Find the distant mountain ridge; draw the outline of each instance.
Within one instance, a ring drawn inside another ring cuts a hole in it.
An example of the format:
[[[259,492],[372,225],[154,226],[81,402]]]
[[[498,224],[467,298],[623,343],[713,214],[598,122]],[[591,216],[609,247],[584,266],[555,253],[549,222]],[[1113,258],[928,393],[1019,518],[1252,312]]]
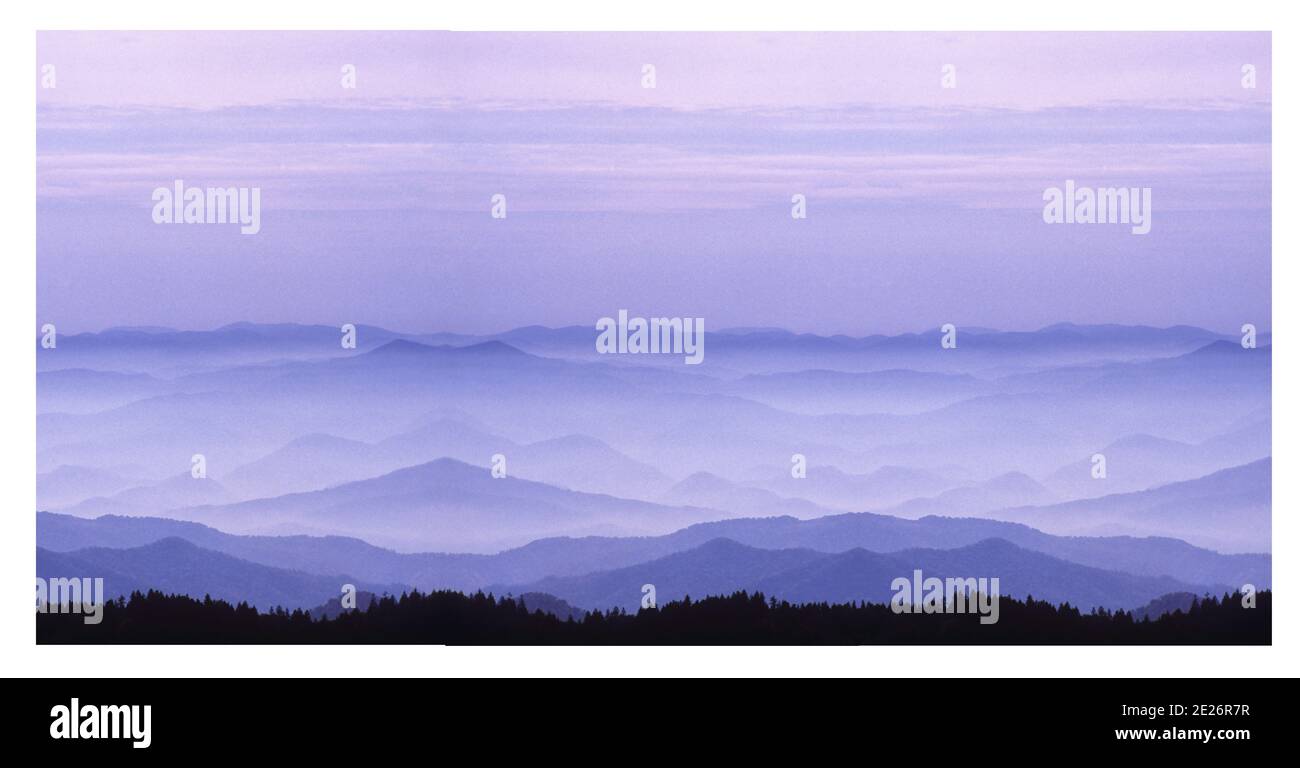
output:
[[[104,578],[105,597],[109,599],[151,589],[200,597],[206,595],[234,602],[244,601],[262,609],[278,606],[289,608],[310,608],[338,595],[346,583],[370,592],[400,593],[401,585],[381,585],[362,582],[342,574],[331,577],[257,564],[202,548],[181,538],[169,537],[136,547],[121,549],[94,547],[59,553],[37,548],[37,578]]]
[[[1049,532],[1079,535],[1149,535],[1156,533],[1175,535],[1194,544],[1228,552],[1266,551],[1271,544],[1271,457],[1240,466],[1221,470],[1200,478],[1168,484],[1148,490],[1064,502],[1047,506],[1001,509],[989,514],[994,518],[1022,522]]]
[[[402,333],[358,325],[356,349],[342,347],[339,327],[237,323],[208,332],[133,327],[61,336],[58,349],[38,349],[38,506],[97,520],[37,515],[42,562],[96,568],[122,585],[170,584],[321,607],[337,594],[312,596],[345,573],[372,588],[501,588],[569,600],[546,586],[568,585],[585,599],[631,599],[609,574],[679,580],[685,590],[766,589],[775,595],[856,599],[862,580],[908,559],[944,568],[1001,569],[1007,578],[1068,600],[1135,607],[1169,595],[1271,582],[1271,349],[1267,332],[1248,350],[1234,336],[1197,328],[1056,324],[1028,332],[959,326],[959,347],[944,349],[938,328],[887,336],[821,335],[758,327],[709,332],[705,366],[648,356],[597,355],[592,327],[524,327],[498,334]],[[1108,478],[1094,481],[1091,470],[1098,452],[1108,460]],[[191,457],[205,456],[207,477],[191,475]],[[173,573],[156,572],[144,557],[172,564]]]
[[[522,584],[550,576],[572,576],[624,567],[685,551],[722,537],[761,549],[801,548],[831,554],[858,547],[884,553],[921,548],[953,549],[996,538],[1073,563],[1149,577],[1168,576],[1187,583],[1255,584],[1262,588],[1271,585],[1271,558],[1266,555],[1223,555],[1168,538],[1097,538],[1052,536],[1020,524],[973,518],[926,518],[911,520],[861,512],[804,520],[788,517],[738,519],[698,524],[664,536],[619,538],[599,537],[542,539],[496,554],[402,554],[347,537],[273,536],[236,536],[196,523],[150,518],[108,517],[91,520],[43,512],[37,516],[38,544],[54,550],[69,550],[95,544],[129,548],[172,536],[240,558],[315,573],[355,570],[357,576],[372,581],[405,583],[421,588],[478,589],[490,584]]]
[[[263,362],[276,359],[340,357],[378,349],[394,341],[425,346],[469,347],[493,342],[542,355],[563,353],[583,357],[593,357],[597,332],[594,325],[561,327],[526,326],[495,334],[407,333],[369,325],[356,326],[357,348],[351,352],[341,348],[339,326],[236,322],[211,330],[177,330],[165,328],[116,328],[61,336],[59,357],[38,355],[38,371],[77,365],[118,371],[110,363],[127,351],[141,359],[199,364]],[[1047,344],[1066,354],[1104,345],[1123,350],[1149,349],[1164,352],[1188,351],[1216,341],[1231,342],[1234,337],[1191,326],[1155,327],[1058,323],[1032,331],[1002,331],[972,327],[964,329],[976,348],[1017,349],[1027,354],[1041,354]],[[746,354],[753,341],[789,349],[803,346],[820,353],[859,353],[870,350],[889,355],[918,346],[928,346],[941,335],[937,328],[923,332],[858,337],[789,332],[783,329],[733,328],[712,332],[717,350],[727,356]],[[1267,332],[1260,335],[1259,344],[1264,347],[1272,337]]]
[[[549,578],[513,587],[496,587],[494,591],[542,591],[587,609],[623,608],[633,612],[640,604],[644,584],[654,585],[657,600],[676,600],[725,594],[744,589],[797,603],[889,602],[894,593],[892,585],[896,578],[912,578],[915,569],[937,578],[999,578],[1001,595],[1042,599],[1055,603],[1129,609],[1144,605],[1158,596],[1177,591],[1197,591],[1195,587],[1167,577],[1143,577],[1074,564],[1024,549],[1001,539],[989,539],[954,550],[916,549],[883,554],[857,548],[832,555],[799,549],[761,550],[726,539],[713,539],[696,548],[621,569],[563,578]],[[1221,590],[1222,585],[1205,585],[1202,589]]]
[[[492,551],[545,536],[605,532],[613,534],[665,533],[687,524],[721,516],[717,511],[685,507],[674,507],[564,489],[525,479],[492,476],[489,465],[475,466],[445,458],[320,490],[217,506],[207,505],[170,510],[168,516],[212,524],[235,533],[314,533],[363,537],[378,544],[449,551]]]

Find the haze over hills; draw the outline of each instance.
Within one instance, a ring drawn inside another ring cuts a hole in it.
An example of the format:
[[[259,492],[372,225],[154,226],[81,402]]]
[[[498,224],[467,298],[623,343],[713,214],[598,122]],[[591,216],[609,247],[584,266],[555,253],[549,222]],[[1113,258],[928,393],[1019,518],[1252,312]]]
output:
[[[1243,466],[1222,470],[1195,480],[1172,483],[1149,490],[1071,501],[1047,506],[1004,509],[991,513],[993,517],[1022,522],[1053,533],[1084,535],[1173,535],[1200,546],[1212,546],[1221,552],[1246,552],[1268,550],[1271,538],[1271,459],[1263,459]]]
[[[232,602],[247,602],[262,610],[278,606],[289,608],[310,608],[325,602],[331,595],[339,595],[345,583],[370,592],[400,593],[402,586],[367,584],[341,574],[333,577],[313,575],[252,563],[198,547],[180,538],[166,538],[139,547],[120,549],[93,547],[60,554],[37,548],[37,576],[41,578],[82,578],[88,573],[104,579],[105,598],[110,599],[149,589],[198,597],[206,595]]]
[[[953,404],[961,400],[995,391],[995,383],[966,374],[955,375],[898,369],[851,373],[829,370],[810,370],[759,375],[751,374],[725,384],[722,391],[795,413],[899,414],[918,413]]]
[[[155,485],[132,487],[105,497],[93,497],[66,508],[69,513],[90,517],[108,514],[159,514],[174,509],[202,504],[229,502],[232,495],[216,480],[209,478],[197,479],[187,473],[175,476]]]
[[[1085,498],[1122,492],[1144,490],[1177,481],[1194,479],[1222,468],[1241,465],[1269,457],[1271,453],[1271,423],[1266,419],[1195,444],[1185,443],[1143,434],[1128,435],[1100,449],[1107,461],[1107,475],[1103,483],[1092,476],[1092,462],[1084,459],[1063,467],[1046,478],[1045,482],[1066,497]]]
[[[950,489],[930,498],[915,498],[884,510],[890,514],[913,518],[929,515],[951,515],[974,516],[994,510],[1030,503],[1046,504],[1056,500],[1056,495],[1029,476],[1019,472],[1009,472],[986,481]]]
[[[804,499],[781,497],[771,491],[757,487],[742,485],[707,472],[697,472],[673,486],[661,499],[666,503],[705,507],[725,510],[751,517],[754,513],[791,515],[800,518],[815,517],[834,512]]]
[[[298,438],[264,457],[235,469],[221,481],[240,501],[320,489],[377,476],[441,458],[450,458],[481,466],[490,465],[493,455],[508,456],[508,474],[580,491],[613,494],[617,489],[630,498],[647,499],[655,496],[671,483],[666,476],[649,466],[625,456],[599,440],[581,435],[569,435],[524,445],[452,419],[442,418],[372,444],[325,434],[313,434]]]
[[[806,476],[796,477],[790,472],[767,467],[756,467],[747,474],[750,480],[784,496],[801,497],[833,509],[854,511],[887,507],[908,500],[941,492],[961,483],[932,471],[899,466],[883,466],[871,472],[859,475],[846,473],[833,466],[820,466],[812,465],[807,468]]]
[[[936,578],[998,577],[1002,594],[1024,598],[1027,594],[1054,602],[1131,610],[1167,593],[1199,589],[1166,577],[1140,577],[1077,565],[1019,548],[997,538],[950,550],[906,550],[886,555],[857,548],[832,555],[797,549],[755,549],[727,539],[714,539],[696,548],[637,565],[574,577],[552,577],[521,586],[495,588],[497,593],[544,592],[589,610],[620,607],[633,612],[642,602],[642,585],[654,584],[657,600],[679,600],[687,596],[728,594],[742,589],[756,590],[768,596],[797,603],[889,602],[894,595],[893,582],[899,577],[911,579],[915,569]],[[1206,590],[1223,592],[1220,585],[1206,586]]]
[[[923,473],[940,466],[960,468],[969,479],[986,480],[1008,472],[1022,472],[1044,483],[1049,475],[1138,430],[1172,440],[1201,442],[1240,427],[1240,419],[1267,402],[1267,349],[1255,356],[1207,355],[1194,359],[1195,376],[1176,366],[1155,369],[1160,376],[1204,382],[1190,389],[1177,383],[1151,385],[1148,369],[1140,369],[1144,384],[1107,397],[1092,388],[1148,364],[1097,362],[1069,382],[1020,376],[974,378],[968,373],[947,374],[953,396],[939,408],[914,413],[878,412],[866,406],[838,414],[836,401],[824,401],[816,379],[837,373],[826,369],[785,375],[790,412],[732,394],[732,381],[681,367],[656,366],[637,375],[624,356],[603,356],[598,363],[545,359],[490,342],[459,348],[394,340],[338,359],[301,360],[234,366],[166,380],[176,390],[96,413],[59,414],[40,404],[38,462],[47,473],[61,465],[100,467],[110,462],[159,467],[204,448],[217,478],[314,433],[375,444],[413,429],[412,414],[447,407],[478,415],[483,430],[522,446],[572,435],[591,438],[667,476],[670,485],[700,471],[740,481],[746,467],[785,463],[798,448],[814,463],[858,476],[892,465]],[[891,390],[865,380],[860,403],[891,399]],[[796,336],[788,343],[813,349],[845,342]],[[902,503],[904,499],[859,500],[851,509]],[[1264,369],[1239,370],[1243,361],[1262,361]],[[721,433],[708,425],[721,418],[730,426]],[[1169,336],[1183,344],[1190,332],[1176,330]],[[1165,338],[1158,333],[1135,332],[1137,338]],[[406,457],[406,465],[437,456]],[[1228,388],[1238,395],[1229,401],[1221,395]],[[835,397],[853,397],[852,387]]]
[[[130,588],[218,589],[229,597],[312,607],[327,605],[344,573],[377,592],[408,587],[529,591],[582,608],[639,605],[641,578],[656,579],[661,602],[677,594],[759,588],[790,600],[881,599],[872,578],[909,564],[1002,577],[1004,594],[1019,589],[1088,606],[1139,607],[1168,594],[1271,584],[1270,350],[1264,333],[1256,350],[1204,329],[1057,325],[1026,333],[963,327],[957,349],[942,349],[937,331],[891,336],[820,336],[767,328],[709,332],[704,365],[685,366],[677,356],[597,355],[593,329],[529,327],[494,335],[406,334],[360,325],[355,349],[342,349],[336,327],[236,324],[209,332],[128,329],[61,337],[58,348],[38,350],[38,505],[74,515],[37,515],[42,562],[99,569]],[[1091,478],[1095,454],[1107,457],[1107,479]],[[189,473],[195,455],[205,457],[207,478]],[[181,569],[170,577],[150,565],[152,559]]]
[[[38,509],[59,509],[89,498],[108,496],[137,485],[141,477],[128,477],[123,473],[133,471],[129,468],[104,469],[71,465],[61,465],[51,471],[37,474],[36,498]]]
[[[103,371],[156,369],[177,372],[187,363],[205,369],[288,360],[352,356],[400,341],[435,347],[469,347],[495,342],[544,357],[600,359],[594,350],[598,331],[592,326],[547,327],[527,326],[496,334],[407,333],[368,325],[356,326],[356,350],[342,348],[340,326],[285,324],[261,324],[242,322],[211,330],[179,330],[164,328],[113,328],[102,331],[60,335],[57,350],[38,349],[38,371],[59,370],[77,366]],[[967,326],[960,332],[981,363],[996,355],[1022,361],[1022,367],[1105,362],[1179,356],[1218,341],[1235,341],[1235,337],[1189,326],[1162,328],[1120,325],[1080,325],[1060,323],[1032,331],[1001,331]],[[888,336],[824,336],[778,329],[735,328],[710,331],[710,353],[744,360],[755,355],[767,361],[755,373],[779,371],[772,361],[809,361],[787,370],[814,371],[817,358],[837,363],[825,370],[849,372],[923,370],[909,365],[883,368],[893,359],[924,359],[924,353],[939,348],[939,329]],[[657,365],[665,360],[643,355],[622,362]],[[1272,336],[1263,332],[1257,341],[1262,348],[1270,343]],[[722,367],[740,371],[746,368],[730,362]]]
[[[1103,538],[1051,536],[1019,524],[972,518],[927,518],[912,520],[862,513],[833,515],[806,521],[790,518],[740,519],[698,524],[658,537],[597,537],[540,539],[496,554],[400,553],[346,537],[232,535],[201,524],[158,518],[104,517],[92,520],[42,512],[37,519],[38,540],[45,549],[63,552],[91,546],[137,547],[168,537],[182,538],[199,546],[253,562],[327,575],[347,570],[368,581],[405,583],[422,589],[452,588],[472,591],[494,584],[520,584],[553,575],[570,576],[625,567],[698,547],[720,537],[762,549],[800,548],[823,553],[840,553],[857,547],[883,553],[922,548],[953,549],[996,538],[1073,563],[1152,577],[1166,576],[1186,582],[1271,585],[1271,557],[1263,554],[1223,555],[1173,539],[1119,537]]]
[[[803,549],[756,549],[725,539],[712,539],[697,547],[614,570],[563,577],[549,576],[527,585],[487,585],[487,589],[498,594],[534,594],[536,604],[553,598],[585,609],[621,607],[635,610],[645,584],[654,584],[660,599],[725,594],[742,589],[757,589],[776,598],[800,602],[889,601],[892,580],[917,568],[940,577],[984,569],[1000,574],[1002,594],[1033,594],[1051,601],[1114,608],[1133,608],[1172,592],[1221,590],[1222,585],[1192,586],[1167,577],[1141,577],[1066,563],[995,538],[952,550],[906,550],[886,555],[855,548],[835,555]],[[326,576],[259,564],[200,547],[174,536],[138,546],[119,548],[91,547],[59,553],[38,547],[38,578],[80,578],[79,574],[94,573],[105,580],[105,595],[112,598],[150,589],[251,604],[263,609],[274,607],[314,607],[328,602],[349,584],[362,592],[399,594],[410,586],[405,583],[378,585],[344,575]]]
[[[227,366],[292,359],[305,359],[345,355],[351,353],[340,345],[341,329],[337,326],[237,322],[212,330],[194,331],[158,327],[132,328],[111,328],[102,331],[60,335],[57,344],[58,355],[38,355],[38,371],[54,371],[78,366],[112,372],[165,371],[172,374]],[[357,328],[357,349],[365,350],[403,336],[386,329],[362,325]]]
[[[170,510],[169,516],[211,524],[236,533],[309,533],[362,536],[375,543],[405,550],[489,552],[545,536],[598,534],[625,535],[664,533],[693,522],[726,516],[715,510],[675,507],[561,489],[541,483],[510,477],[493,477],[488,470],[451,459],[440,459],[373,478],[308,492],[217,506],[209,505]]]

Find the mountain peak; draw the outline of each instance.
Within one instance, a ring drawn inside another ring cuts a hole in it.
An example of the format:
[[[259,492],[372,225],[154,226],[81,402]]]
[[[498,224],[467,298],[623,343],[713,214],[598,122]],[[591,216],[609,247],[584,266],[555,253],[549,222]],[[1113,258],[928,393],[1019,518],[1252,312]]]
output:
[[[403,339],[394,339],[364,353],[364,357],[410,357],[429,354],[438,351],[437,347]]]
[[[697,471],[674,485],[671,491],[676,492],[705,492],[729,490],[734,487],[732,483],[712,473],[705,471]]]
[[[1247,349],[1242,347],[1240,341],[1216,340],[1196,349],[1182,356],[1184,358],[1224,357],[1230,355],[1262,354],[1266,356],[1270,355],[1271,349],[1270,345],[1264,345],[1254,349]]]
[[[494,356],[527,357],[529,355],[516,347],[497,340],[491,340],[461,347],[454,347],[451,351],[459,355]]]

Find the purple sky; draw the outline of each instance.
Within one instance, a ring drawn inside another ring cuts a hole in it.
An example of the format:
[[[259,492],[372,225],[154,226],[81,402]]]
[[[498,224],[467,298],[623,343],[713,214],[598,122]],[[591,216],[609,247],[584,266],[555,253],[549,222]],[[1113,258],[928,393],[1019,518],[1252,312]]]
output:
[[[640,314],[704,316],[712,327],[755,325],[858,334],[917,330],[948,322],[1028,329],[1058,321],[1200,325],[1231,332],[1245,322],[1270,327],[1270,42],[1268,34],[861,34],[42,33],[37,66],[55,65],[57,87],[38,88],[38,318],[68,332],[125,324],[204,328],[239,320],[379,324],[405,330],[494,331],[525,324],[588,324],[623,307]],[[246,237],[230,226],[157,226],[150,219],[152,189],[179,179],[202,186],[256,186],[262,189],[262,232]],[[1121,226],[1046,226],[1041,219],[1043,190],[1070,178],[1085,186],[1152,187],[1152,233],[1133,237]],[[790,196],[807,195],[809,219],[790,219]],[[506,194],[509,218],[490,219],[489,198]],[[339,86],[343,64],[357,66],[356,90]],[[957,88],[939,87],[944,64],[956,66]],[[1256,65],[1257,88],[1241,87],[1242,65]],[[641,67],[655,65],[657,88],[641,88]]]

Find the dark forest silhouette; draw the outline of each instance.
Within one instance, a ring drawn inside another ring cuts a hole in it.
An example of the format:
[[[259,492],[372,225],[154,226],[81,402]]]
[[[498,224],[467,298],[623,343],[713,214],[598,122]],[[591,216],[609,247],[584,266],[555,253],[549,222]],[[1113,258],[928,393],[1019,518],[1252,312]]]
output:
[[[444,591],[387,596],[372,601],[365,611],[353,610],[332,619],[314,619],[309,611],[280,609],[260,613],[251,606],[152,591],[106,603],[101,624],[88,625],[75,613],[37,613],[37,643],[248,644],[330,644],[334,643],[504,645],[531,644],[611,645],[708,644],[1267,644],[1271,643],[1271,591],[1258,592],[1256,608],[1243,607],[1241,594],[1202,597],[1184,611],[1167,614],[1156,620],[1135,620],[1130,612],[1098,610],[1086,613],[1066,604],[1058,606],[1042,601],[1001,598],[999,622],[982,626],[976,614],[894,614],[886,604],[794,604],[743,592],[693,601],[689,598],[630,614],[620,610],[588,613],[581,621],[561,620],[514,598]]]

